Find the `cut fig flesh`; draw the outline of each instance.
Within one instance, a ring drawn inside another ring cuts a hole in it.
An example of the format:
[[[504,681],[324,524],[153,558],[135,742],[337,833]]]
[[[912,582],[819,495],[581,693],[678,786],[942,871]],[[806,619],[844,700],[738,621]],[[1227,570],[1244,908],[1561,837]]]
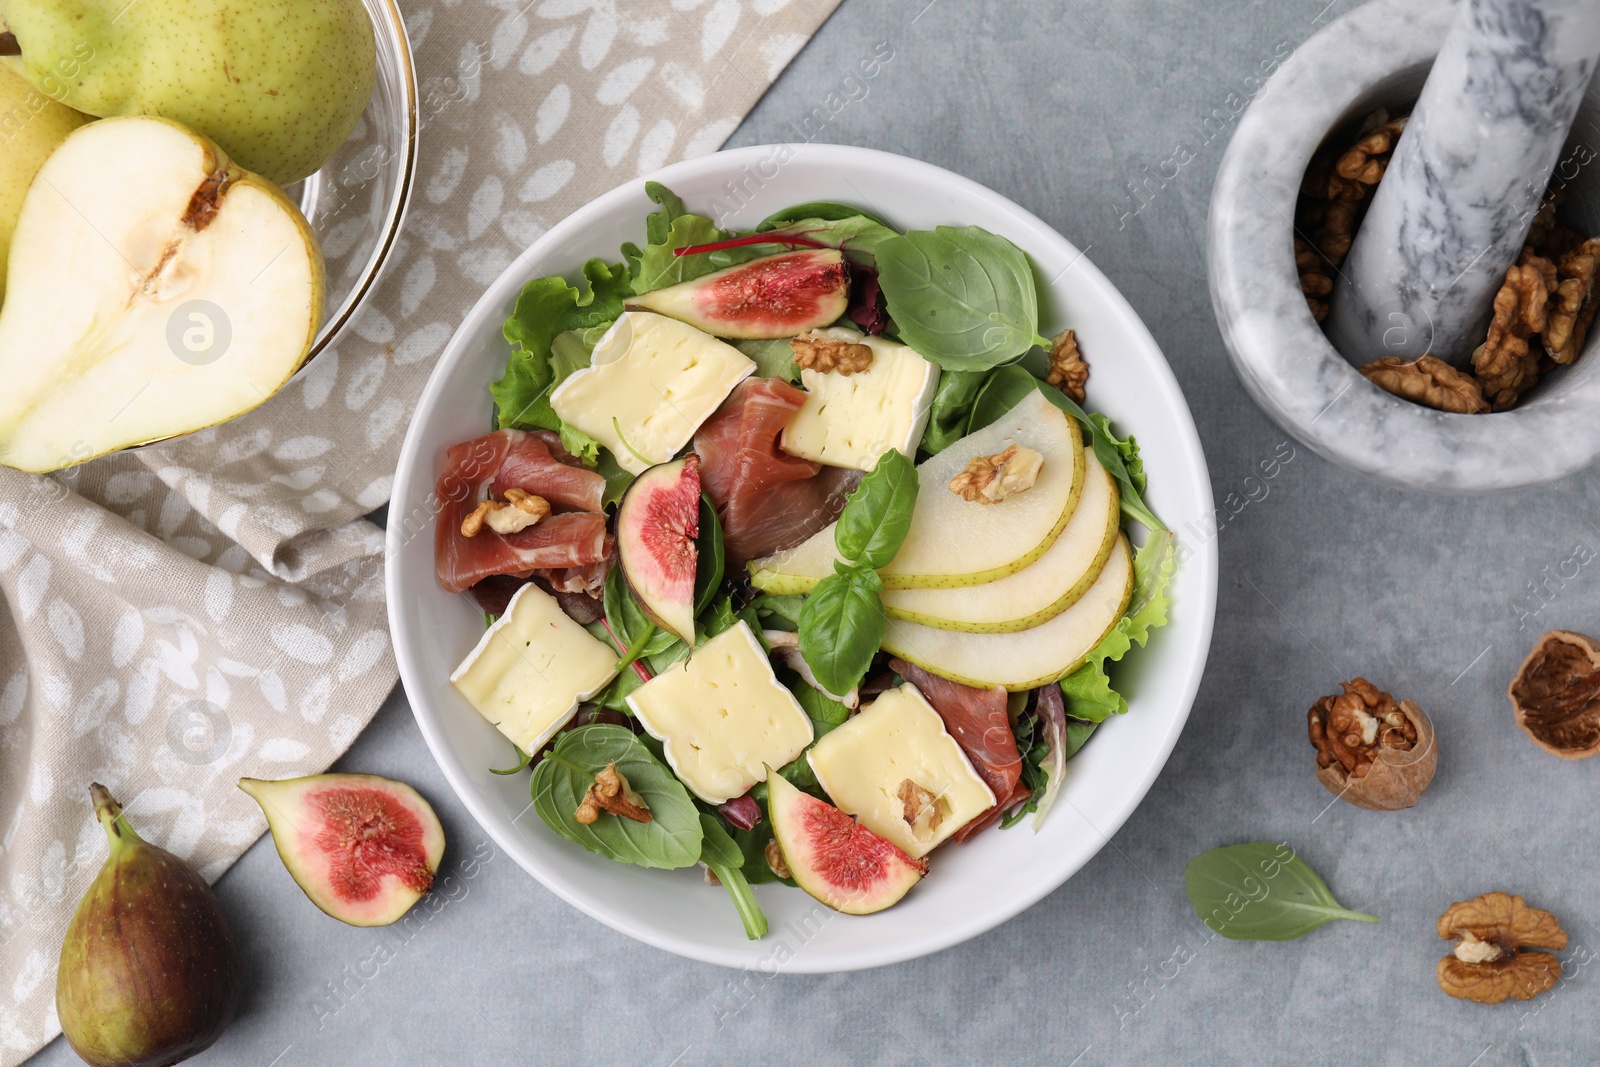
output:
[[[360,774],[326,774],[278,781],[241,778],[238,786],[258,802],[266,815],[278,852],[290,874],[314,904],[331,916],[354,926],[385,926],[401,918],[430,888],[446,845],[443,830],[431,806],[410,785],[377,776]]]
[[[693,646],[694,640],[694,605],[701,490],[698,456],[691,454],[684,459],[650,468],[631,484],[617,512],[616,532],[619,558],[623,572],[636,599],[653,622]]]
[[[833,323],[845,314],[849,302],[850,274],[842,253],[831,248],[788,252],[751,261],[632,298],[628,306],[649,310],[686,322],[716,336],[746,339],[771,339],[789,337]]]
[[[896,904],[928,871],[927,861],[914,859],[891,842],[864,827],[838,809],[801,791],[775,772],[768,775],[768,810],[775,838],[796,883],[821,903],[846,914],[872,914]]]

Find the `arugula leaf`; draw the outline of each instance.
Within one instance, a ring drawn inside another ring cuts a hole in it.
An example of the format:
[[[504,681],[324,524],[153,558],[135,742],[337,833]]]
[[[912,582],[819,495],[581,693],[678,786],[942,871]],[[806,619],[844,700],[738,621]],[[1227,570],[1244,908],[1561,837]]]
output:
[[[489,768],[491,774],[503,776],[513,775],[527,768],[532,764],[535,754],[523,752],[520,747],[513,742],[514,751],[519,761],[515,766],[503,769]]]
[[[968,425],[973,405],[987,378],[986,371],[944,371],[940,377],[939,385],[931,405],[929,420],[919,447],[930,454],[937,454],[968,433]]]
[[[1063,747],[1065,759],[1070,760],[1077,754],[1098,726],[1098,722],[1088,722],[1069,717],[1066,722],[1065,743]]]
[[[709,606],[719,590],[724,572],[724,544],[721,524],[714,505],[706,494],[702,491],[699,507],[699,535],[697,541],[697,568],[694,613],[697,617]]]
[[[780,228],[787,228],[790,224],[803,220],[841,221],[854,217],[862,217],[887,229],[889,224],[874,214],[859,208],[834,202],[820,201],[795,205],[771,214],[756,227],[756,232],[764,232]]]
[[[891,449],[884,452],[850,495],[836,526],[835,542],[841,556],[865,567],[874,568],[886,566],[897,553],[909,530],[919,489],[918,476],[914,463],[898,450]]]
[[[634,474],[622,468],[609,449],[597,447],[597,455],[596,470],[605,478],[605,488],[603,492],[602,507],[606,508],[619,503],[627,489],[635,478]],[[565,433],[562,439],[565,443]]]
[[[1379,917],[1342,908],[1323,880],[1286,845],[1259,842],[1224,846],[1193,857],[1185,867],[1186,894],[1200,919],[1215,932],[1233,940],[1293,940],[1331,921],[1341,919],[1375,923]]]
[[[497,405],[497,427],[561,429],[561,421],[548,404],[548,393],[573,371],[587,365],[587,352],[580,359],[572,342],[564,342],[557,360],[552,350],[560,334],[585,332],[594,327],[609,325],[623,312],[623,301],[631,292],[623,265],[609,266],[599,259],[591,259],[582,267],[582,289],[574,288],[558,275],[527,282],[502,332],[512,347],[505,377],[490,387]]]
[[[553,831],[595,853],[620,862],[649,868],[674,869],[690,866],[700,859],[704,833],[696,806],[679,780],[625,727],[607,724],[591,724],[561,734],[554,748],[534,770],[530,789],[536,813]],[[576,821],[575,813],[598,773],[612,762],[649,808],[652,818],[647,824],[606,814],[589,826]]]
[[[701,859],[727,890],[740,917],[748,939],[757,941],[769,931],[768,921],[758,903],[742,870],[745,860],[743,851],[716,817],[702,812],[700,818],[703,835]]]
[[[622,656],[616,668],[621,672],[639,658],[657,656],[684,642],[669,632],[654,625],[634,598],[628,588],[620,567],[613,567],[608,575],[604,586],[602,602],[606,620],[616,641],[623,644]]]
[[[802,610],[799,631],[799,643],[803,657],[820,683],[830,691],[843,694],[858,684],[879,649],[886,626],[886,613],[881,597],[883,581],[873,569],[836,565],[836,573],[825,578],[811,591]]]
[[[1151,631],[1167,622],[1170,600],[1166,592],[1175,568],[1174,537],[1170,530],[1151,534],[1134,556],[1134,587],[1128,609],[1115,626],[1088,655],[1088,662],[1059,683],[1067,702],[1067,714],[1073,718],[1096,724],[1111,715],[1125,713],[1128,709],[1125,699],[1112,688],[1105,666],[1107,661],[1119,661],[1135,645],[1144,647]]]
[[[761,377],[774,378],[789,381],[798,381],[800,376],[794,361],[794,355],[789,338],[759,340],[741,340],[733,342],[735,347],[757,364],[756,374]]]
[[[903,340],[925,357],[950,371],[986,370],[1014,359],[1035,346],[1049,343],[1038,334],[1038,298],[1032,269],[1025,254],[1008,240],[977,227],[939,227],[932,231],[913,231],[877,244],[876,255],[883,295]]]

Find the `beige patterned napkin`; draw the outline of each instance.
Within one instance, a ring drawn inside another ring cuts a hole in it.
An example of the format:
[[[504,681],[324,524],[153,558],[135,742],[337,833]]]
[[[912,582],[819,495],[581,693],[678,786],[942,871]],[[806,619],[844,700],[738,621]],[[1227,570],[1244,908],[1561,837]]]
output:
[[[386,501],[407,414],[455,325],[488,284],[543,230],[598,193],[667,162],[716,150],[838,0],[418,0],[404,4],[423,96],[449,105],[424,109],[417,193],[389,276],[347,334],[267,406],[231,424],[164,446],[100,460],[49,478],[0,469],[0,835],[0,1067],[17,1064],[59,1032],[52,1000],[57,953],[71,911],[106,854],[86,788],[97,779],[117,793],[140,833],[216,878],[266,829],[255,805],[233,787],[239,775],[283,777],[319,772],[343,752],[381,704],[397,679],[385,626],[381,531],[360,517]]]

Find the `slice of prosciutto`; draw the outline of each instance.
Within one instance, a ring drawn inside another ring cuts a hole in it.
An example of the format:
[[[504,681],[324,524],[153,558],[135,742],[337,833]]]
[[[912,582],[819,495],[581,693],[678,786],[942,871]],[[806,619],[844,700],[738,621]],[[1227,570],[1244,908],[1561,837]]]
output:
[[[459,593],[493,575],[529,576],[539,571],[585,567],[605,562],[611,553],[604,515],[599,512],[605,480],[595,472],[560,462],[543,436],[516,430],[503,430],[450,447],[435,490],[438,510],[435,541],[436,575],[442,588]],[[505,488],[518,487],[569,507],[593,507],[557,515],[517,533],[503,536],[486,527],[470,539],[459,532],[463,518],[505,477]]]
[[[806,398],[804,391],[783,380],[751,377],[742,382],[694,436],[694,449],[701,459],[701,481],[721,520],[728,569],[742,568],[746,561],[797,545],[838,518],[848,495],[862,476],[858,472],[823,465],[786,454],[778,448],[779,435]]]
[[[1008,694],[1004,688],[980,689],[950,681],[898,658],[890,659],[890,668],[917,688],[940,716],[948,730],[999,803],[958,831],[954,838],[961,842],[995,821],[1002,812],[1029,795],[1027,787],[1021,784],[1022,762],[1007,711]]]

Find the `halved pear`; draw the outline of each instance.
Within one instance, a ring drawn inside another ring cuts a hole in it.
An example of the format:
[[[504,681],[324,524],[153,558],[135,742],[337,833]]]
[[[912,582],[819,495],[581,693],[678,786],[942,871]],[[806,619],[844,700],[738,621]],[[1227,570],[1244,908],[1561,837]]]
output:
[[[1038,626],[1070,607],[1093,585],[1111,554],[1120,531],[1120,505],[1117,484],[1092,455],[1087,453],[1084,491],[1064,531],[1038,560],[1013,574],[979,586],[938,589],[933,588],[885,590],[882,597],[889,616],[936,628],[977,633],[1015,632]]]
[[[882,643],[882,648],[941,677],[981,689],[1002,686],[1011,691],[1028,690],[1056,680],[1076,669],[1114,626],[1128,606],[1133,587],[1132,555],[1126,537],[1119,536],[1110,558],[1093,585],[1075,604],[1041,625],[1019,632],[974,634],[938,629],[896,619],[889,620]]]
[[[961,439],[918,466],[919,491],[909,531],[896,557],[880,571],[886,589],[968,587],[994,581],[1029,566],[1049,549],[1073,516],[1085,482],[1086,462],[1081,434],[1071,420],[1036,390],[995,423]],[[948,485],[974,458],[998,454],[1013,443],[1033,448],[1043,456],[1043,465],[1034,486],[996,503],[978,504],[949,491]],[[835,523],[796,547],[748,564],[754,586],[777,595],[807,592],[835,569]]]
[[[40,94],[6,64],[0,62],[0,297],[4,296],[6,264],[13,231],[32,180],[52,152],[72,131],[90,120],[84,115]]]
[[[191,432],[231,419],[259,405],[285,384],[305,359],[321,322],[324,291],[323,259],[306,220],[275,184],[234,166],[214,143],[179,124],[150,116],[94,122],[70,134],[39,171],[25,199],[11,246],[8,293],[0,327],[0,464],[38,473],[69,466],[108,452]]]

